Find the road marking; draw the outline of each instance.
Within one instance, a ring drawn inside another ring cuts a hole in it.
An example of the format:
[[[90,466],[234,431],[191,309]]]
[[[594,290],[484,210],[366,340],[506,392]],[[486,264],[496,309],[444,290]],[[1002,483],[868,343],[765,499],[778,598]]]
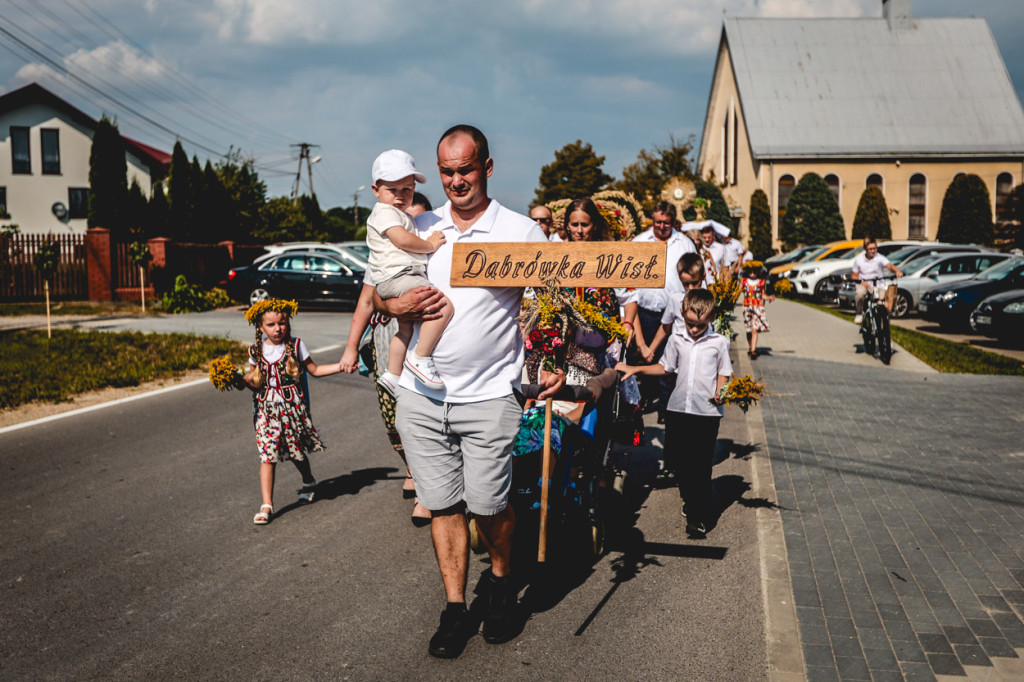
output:
[[[207,383],[210,379],[204,378],[172,386],[152,390],[148,392],[113,400],[95,405],[48,416],[29,421],[0,428],[0,434],[6,433],[17,430],[109,407],[130,402],[197,385]],[[333,344],[312,350],[311,353],[318,353],[341,348],[343,344]]]

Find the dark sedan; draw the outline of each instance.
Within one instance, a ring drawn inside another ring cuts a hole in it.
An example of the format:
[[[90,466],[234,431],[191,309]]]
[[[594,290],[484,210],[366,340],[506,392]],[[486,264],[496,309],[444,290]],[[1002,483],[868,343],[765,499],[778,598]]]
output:
[[[968,325],[970,315],[981,301],[988,297],[1011,289],[1024,288],[1024,258],[1017,257],[1002,262],[979,273],[972,278],[930,289],[921,298],[918,304],[918,310],[922,318],[950,327],[964,327]]]
[[[293,299],[302,302],[327,305],[355,305],[362,287],[364,272],[354,268],[333,255],[326,253],[289,251],[260,261],[248,266],[233,269],[229,272],[227,287],[232,298],[250,303],[269,298]]]
[[[982,301],[971,315],[971,325],[978,333],[1008,341],[1019,343],[1024,342],[1024,289],[1014,289],[988,297]]]

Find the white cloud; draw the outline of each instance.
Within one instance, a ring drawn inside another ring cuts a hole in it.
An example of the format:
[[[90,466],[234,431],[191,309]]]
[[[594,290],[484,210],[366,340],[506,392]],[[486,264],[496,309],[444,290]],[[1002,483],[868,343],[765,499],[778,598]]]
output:
[[[90,50],[79,50],[63,58],[63,64],[66,70],[85,80],[94,82],[98,87],[106,87],[103,83],[95,82],[99,79],[119,87],[130,88],[162,78],[167,74],[162,64],[138,52],[135,48],[119,40]],[[15,80],[22,82],[29,82],[37,80],[46,80],[62,82],[69,80],[66,76],[45,64],[30,63],[22,66],[15,74]]]
[[[369,2],[326,0],[216,0],[207,16],[216,26],[218,36],[225,40],[235,38],[251,43],[264,45],[311,44],[324,43],[362,45],[373,44],[381,40],[393,39],[415,26],[407,21],[411,12],[394,0],[376,0]]]

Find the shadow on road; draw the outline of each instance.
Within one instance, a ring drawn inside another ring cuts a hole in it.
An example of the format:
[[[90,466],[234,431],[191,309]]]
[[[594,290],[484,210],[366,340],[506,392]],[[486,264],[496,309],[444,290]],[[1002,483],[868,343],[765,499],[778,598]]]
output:
[[[354,495],[359,493],[362,489],[384,480],[389,480],[391,475],[399,471],[393,467],[376,467],[365,469],[357,470],[345,475],[319,481],[315,489],[316,493],[316,501],[332,500],[344,495]],[[275,517],[279,517],[304,504],[296,501],[275,511]]]

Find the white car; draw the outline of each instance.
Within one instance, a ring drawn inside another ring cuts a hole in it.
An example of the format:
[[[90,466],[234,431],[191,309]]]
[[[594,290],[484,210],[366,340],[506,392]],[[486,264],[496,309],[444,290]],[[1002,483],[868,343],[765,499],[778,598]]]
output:
[[[863,246],[844,254],[842,258],[828,259],[797,264],[788,272],[788,277],[796,293],[824,302],[835,299],[826,292],[829,275],[852,267],[853,261],[863,250]],[[879,243],[879,253],[887,255],[909,245],[920,246],[928,245],[929,242],[902,240]]]
[[[262,262],[271,256],[290,251],[304,251],[326,253],[335,255],[352,268],[357,270],[364,271],[368,270],[369,266],[367,259],[358,251],[345,245],[346,243],[307,242],[288,242],[264,246],[267,252],[255,259],[254,263]]]

